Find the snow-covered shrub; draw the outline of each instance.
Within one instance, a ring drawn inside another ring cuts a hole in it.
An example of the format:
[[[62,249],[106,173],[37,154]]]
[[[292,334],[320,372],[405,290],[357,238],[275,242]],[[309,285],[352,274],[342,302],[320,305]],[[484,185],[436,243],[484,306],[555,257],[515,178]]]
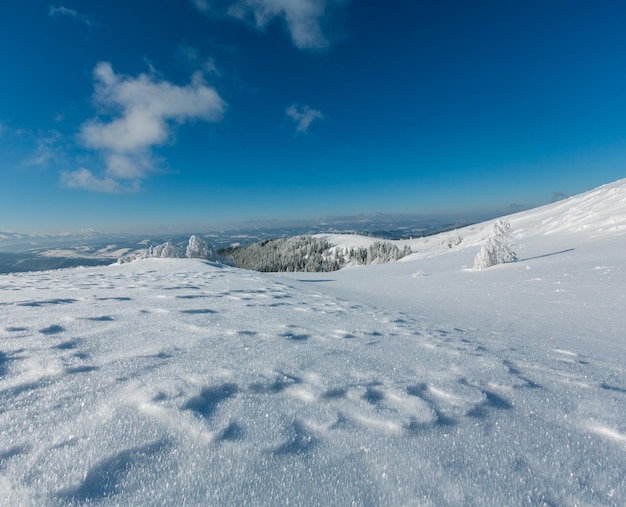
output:
[[[136,260],[145,256],[136,253],[132,253],[130,254],[124,255],[118,258],[117,261],[118,264],[123,264],[133,262]]]
[[[175,244],[169,241],[158,245],[152,245],[147,248],[131,252],[119,258],[117,262],[120,264],[134,261],[139,259],[152,258],[192,258],[216,261],[220,262],[221,258],[217,255],[213,246],[209,243],[198,236],[193,235],[189,238],[186,250],[183,243]]]
[[[199,259],[212,260],[216,258],[216,255],[213,248],[209,243],[198,236],[194,235],[190,236],[188,245],[186,249],[186,258],[195,258]]]
[[[452,248],[461,244],[463,240],[458,231],[455,231],[455,233],[447,239],[447,245],[449,249],[453,249]]]
[[[179,248],[169,241],[162,244],[150,247],[147,253],[147,257],[162,258],[180,258],[184,257],[181,252]]]
[[[479,252],[474,259],[474,268],[479,270],[488,268],[498,264],[514,262],[518,261],[518,255],[516,251],[519,247],[510,237],[511,224],[505,219],[500,219],[494,223],[491,233],[484,241]]]

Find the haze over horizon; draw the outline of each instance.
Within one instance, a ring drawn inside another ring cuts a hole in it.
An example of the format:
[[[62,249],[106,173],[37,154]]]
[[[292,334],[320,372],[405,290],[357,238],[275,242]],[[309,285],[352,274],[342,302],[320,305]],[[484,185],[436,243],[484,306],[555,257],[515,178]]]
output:
[[[232,223],[278,220],[306,221],[328,216],[390,214],[492,216],[543,204],[566,195],[573,195],[622,178],[626,160],[626,50],[623,2],[530,1],[517,5],[486,0],[472,5],[452,0],[438,3],[362,0],[183,0],[88,3],[73,0],[24,2],[7,0],[0,7],[0,69],[0,231],[57,232],[91,228],[106,231],[185,227],[189,230],[206,230]]]

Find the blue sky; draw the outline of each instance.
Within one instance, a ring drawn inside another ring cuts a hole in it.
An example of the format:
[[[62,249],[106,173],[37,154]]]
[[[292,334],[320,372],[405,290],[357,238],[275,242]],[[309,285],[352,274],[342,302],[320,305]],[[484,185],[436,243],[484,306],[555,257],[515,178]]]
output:
[[[385,213],[454,214],[461,217],[547,203],[555,193],[571,195],[626,176],[626,4],[622,1],[524,1],[236,0],[84,1],[2,0],[0,12],[0,231],[57,232],[90,228],[106,231],[170,228],[199,231],[251,220],[282,219],[296,220],[336,215]]]

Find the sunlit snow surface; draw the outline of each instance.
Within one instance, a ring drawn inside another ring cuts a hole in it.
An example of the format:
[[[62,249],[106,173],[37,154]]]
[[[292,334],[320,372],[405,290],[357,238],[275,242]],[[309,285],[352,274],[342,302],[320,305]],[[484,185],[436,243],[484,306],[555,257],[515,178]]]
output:
[[[505,505],[624,505],[626,501],[626,217],[626,193],[623,182],[580,199],[510,217],[514,233],[525,248],[522,261],[478,272],[468,269],[490,224],[458,231],[465,238],[459,246],[440,248],[446,237],[435,237],[408,261],[318,274],[263,275],[194,260],[148,259],[121,265],[0,276],[0,504],[5,505]]]

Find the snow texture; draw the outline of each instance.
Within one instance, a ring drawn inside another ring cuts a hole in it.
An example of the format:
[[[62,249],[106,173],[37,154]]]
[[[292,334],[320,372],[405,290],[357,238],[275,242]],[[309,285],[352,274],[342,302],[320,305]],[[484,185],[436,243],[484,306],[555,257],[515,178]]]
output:
[[[624,180],[556,204],[508,217],[515,239],[525,245],[525,259],[480,271],[469,269],[492,222],[409,243],[415,253],[396,263],[352,267],[331,273],[260,274],[196,259],[146,258],[127,264],[0,276],[0,505],[19,505],[324,505],[571,505],[620,506],[626,504],[626,315],[626,184]]]

